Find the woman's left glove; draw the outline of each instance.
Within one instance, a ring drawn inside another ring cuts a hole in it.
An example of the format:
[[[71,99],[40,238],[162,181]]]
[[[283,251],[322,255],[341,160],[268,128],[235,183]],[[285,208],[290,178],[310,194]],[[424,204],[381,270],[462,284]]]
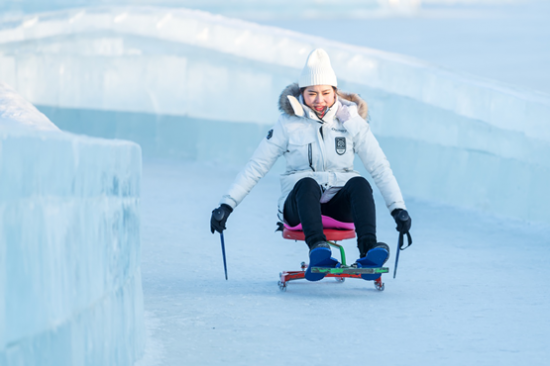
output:
[[[213,233],[217,230],[220,234],[226,229],[225,225],[228,217],[233,210],[229,205],[225,204],[221,204],[220,207],[212,211],[211,222],[211,232]]]
[[[402,234],[404,234],[408,233],[411,227],[412,221],[407,211],[403,209],[394,209],[391,213],[397,225],[396,230]]]

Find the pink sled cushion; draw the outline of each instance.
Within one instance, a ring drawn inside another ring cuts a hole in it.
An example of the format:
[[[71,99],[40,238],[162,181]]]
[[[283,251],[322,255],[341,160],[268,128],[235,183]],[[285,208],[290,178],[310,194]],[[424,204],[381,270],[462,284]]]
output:
[[[355,229],[353,222],[343,222],[339,221],[327,216],[322,215],[323,228],[328,229],[351,230]],[[303,225],[299,224],[293,227],[289,226],[288,224],[284,223],[285,229],[293,231],[302,231],[302,226]]]

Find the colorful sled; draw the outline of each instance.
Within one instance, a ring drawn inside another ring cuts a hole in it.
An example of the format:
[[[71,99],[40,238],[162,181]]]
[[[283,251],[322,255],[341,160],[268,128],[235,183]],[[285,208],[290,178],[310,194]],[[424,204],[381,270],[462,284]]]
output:
[[[325,277],[333,277],[339,282],[344,282],[346,278],[357,278],[363,280],[361,275],[368,274],[379,274],[388,273],[389,269],[385,267],[367,268],[359,268],[355,265],[347,266],[346,261],[345,250],[341,245],[337,244],[338,241],[355,238],[355,231],[352,224],[342,223],[337,224],[338,229],[328,228],[327,225],[333,224],[334,220],[323,216],[324,232],[328,243],[332,246],[339,249],[341,261],[341,265],[337,268],[313,267],[311,273],[326,273]],[[300,271],[284,271],[280,273],[280,279],[278,283],[280,291],[286,291],[288,283],[291,281],[305,279],[305,274],[308,267],[306,263],[302,262]],[[283,238],[298,241],[305,241],[305,236],[300,226],[296,227],[281,226]],[[386,288],[380,277],[374,281],[374,285],[377,290],[382,291]]]

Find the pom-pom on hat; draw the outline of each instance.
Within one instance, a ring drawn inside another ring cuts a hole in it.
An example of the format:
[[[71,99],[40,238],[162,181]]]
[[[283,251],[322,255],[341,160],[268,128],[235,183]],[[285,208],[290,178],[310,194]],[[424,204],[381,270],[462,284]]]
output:
[[[329,57],[325,50],[318,48],[311,52],[308,57],[299,79],[299,88],[315,85],[329,85],[337,87],[337,79],[333,69],[332,69]]]

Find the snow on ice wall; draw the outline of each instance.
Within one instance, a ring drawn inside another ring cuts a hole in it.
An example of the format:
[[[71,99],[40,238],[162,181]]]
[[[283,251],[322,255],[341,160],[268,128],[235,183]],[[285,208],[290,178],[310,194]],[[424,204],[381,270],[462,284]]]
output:
[[[0,224],[0,365],[132,365],[143,349],[143,306],[140,265],[139,218],[138,210],[141,169],[141,154],[139,146],[130,142],[105,140],[74,135],[59,131],[48,119],[5,84],[0,83]]]
[[[36,12],[56,10],[78,7],[86,7],[106,5],[144,5],[182,7],[242,18],[256,19],[277,18],[291,18],[295,19],[306,18],[332,18],[336,17],[351,18],[356,18],[378,16],[383,16],[396,13],[411,13],[420,7],[421,0],[292,0],[52,0],[45,2],[41,0],[4,0],[0,7],[0,11],[13,11]]]
[[[96,134],[131,138],[141,143],[146,154],[175,155],[201,160],[244,161],[278,115],[275,103],[282,88],[296,79],[311,48],[322,46],[329,52],[342,89],[358,92],[369,102],[372,126],[389,158],[406,195],[476,208],[528,220],[549,222],[550,213],[545,209],[550,203],[546,190],[550,177],[550,98],[546,95],[501,86],[495,83],[438,69],[414,59],[339,43],[196,11],[149,8],[106,8],[37,15],[5,24],[0,31],[0,76],[59,122],[77,116],[87,121],[86,115],[98,114],[105,123],[101,125],[86,123],[71,127],[62,122],[62,127]]]

